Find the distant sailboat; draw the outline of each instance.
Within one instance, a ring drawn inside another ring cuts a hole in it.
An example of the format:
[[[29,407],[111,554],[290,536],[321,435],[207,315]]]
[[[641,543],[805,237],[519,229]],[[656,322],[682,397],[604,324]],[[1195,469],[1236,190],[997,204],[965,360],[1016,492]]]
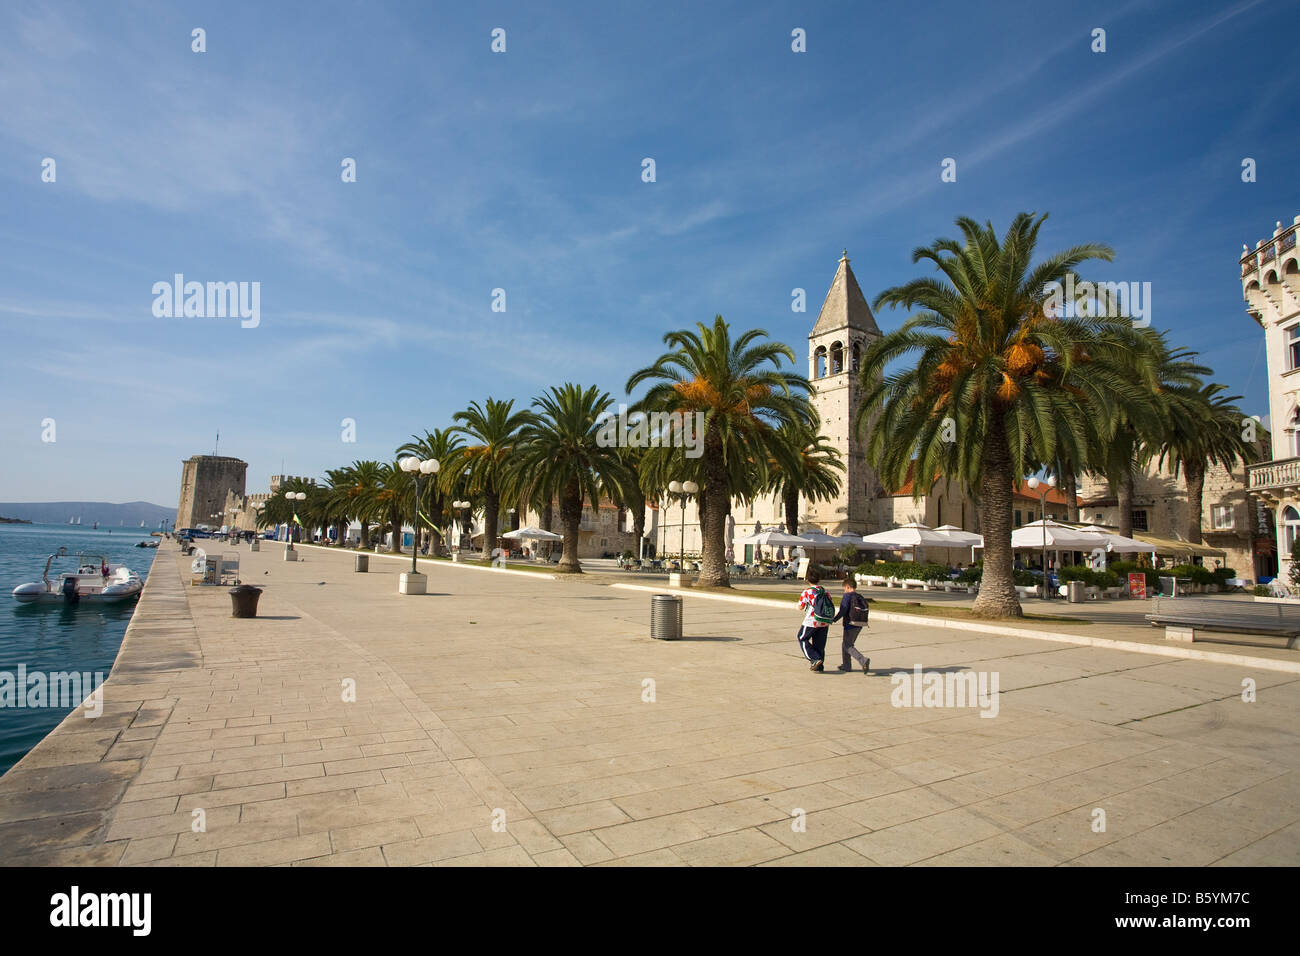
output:
[[[99,522],[95,521],[92,526],[92,530],[97,530],[98,528],[98,523]]]
[[[75,524],[75,520],[72,516],[69,519],[69,524],[71,525]]]
[[[77,519],[76,524],[79,525],[81,524],[82,520],[81,516],[78,516]]]

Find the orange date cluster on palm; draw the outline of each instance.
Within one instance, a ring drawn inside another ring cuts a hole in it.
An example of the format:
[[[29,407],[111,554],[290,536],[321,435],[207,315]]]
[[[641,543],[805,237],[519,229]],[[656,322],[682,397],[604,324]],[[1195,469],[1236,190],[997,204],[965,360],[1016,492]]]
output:
[[[718,408],[724,404],[722,397],[713,383],[703,379],[697,378],[689,381],[676,382],[673,387],[683,401],[683,414],[689,409],[703,410],[710,408]],[[743,413],[748,412],[753,405],[766,399],[770,394],[770,387],[764,384],[756,383],[745,387],[743,396],[731,404],[728,410]]]

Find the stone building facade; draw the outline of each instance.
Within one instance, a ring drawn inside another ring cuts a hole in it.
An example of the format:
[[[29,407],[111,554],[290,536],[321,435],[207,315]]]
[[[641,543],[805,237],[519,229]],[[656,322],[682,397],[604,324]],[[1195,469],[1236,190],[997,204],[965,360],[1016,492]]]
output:
[[[1296,216],[1288,226],[1279,221],[1271,237],[1259,241],[1253,249],[1245,245],[1240,260],[1240,273],[1247,314],[1263,329],[1268,368],[1271,451],[1268,459],[1246,469],[1249,492],[1257,497],[1273,525],[1277,550],[1278,576],[1289,584],[1292,546],[1300,539],[1300,248],[1297,244],[1300,216]]]
[[[1236,571],[1238,577],[1256,580],[1271,573],[1273,559],[1267,526],[1260,530],[1256,505],[1247,490],[1245,465],[1230,471],[1219,465],[1210,465],[1204,478],[1201,524],[1203,545],[1224,551],[1224,558],[1206,558],[1203,563],[1212,568],[1217,562]],[[1189,522],[1189,502],[1184,477],[1174,477],[1168,467],[1160,467],[1157,460],[1135,476],[1132,516],[1134,531],[1172,540],[1186,541]],[[1119,526],[1118,501],[1105,479],[1086,475],[1081,478],[1078,492],[1080,522],[1112,527]],[[1267,456],[1266,447],[1259,455]]]
[[[621,555],[627,550],[639,556],[638,542],[632,528],[632,515],[603,498],[595,508],[590,502],[585,502],[579,526],[578,558],[596,558]],[[503,525],[500,534],[511,530],[511,525],[542,527],[541,515],[535,510],[527,509],[520,522]],[[552,506],[551,532],[563,534],[558,501]],[[652,542],[651,526],[654,519],[652,510],[648,508],[646,519],[646,537]],[[530,549],[540,546],[541,553],[546,553],[546,542],[523,541],[521,545]],[[553,550],[558,555],[562,542],[553,542]]]
[[[231,492],[243,496],[245,489],[247,463],[237,458],[222,456],[196,455],[183,462],[179,500],[175,527],[179,529],[201,525],[217,527],[222,523],[228,496]]]

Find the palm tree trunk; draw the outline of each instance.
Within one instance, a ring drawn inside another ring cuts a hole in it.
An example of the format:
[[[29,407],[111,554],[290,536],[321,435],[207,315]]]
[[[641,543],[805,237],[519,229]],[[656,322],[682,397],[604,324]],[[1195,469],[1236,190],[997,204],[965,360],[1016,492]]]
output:
[[[705,440],[706,471],[704,485],[700,493],[700,519],[702,539],[702,551],[701,570],[696,582],[700,587],[729,587],[729,568],[725,559],[726,518],[730,508],[730,496],[721,440],[713,425]]]
[[[346,544],[346,535],[348,522],[344,520],[340,520],[335,523],[336,533],[336,542],[337,546],[342,547]]]
[[[1184,462],[1184,475],[1187,489],[1188,509],[1187,540],[1191,543],[1198,544],[1202,543],[1202,517],[1205,468],[1201,462]]]
[[[642,543],[644,539],[646,511],[646,500],[642,497],[638,497],[631,507],[633,520],[634,536],[637,544],[635,554],[638,560],[641,556]]]
[[[540,509],[539,516],[542,530],[553,531],[554,517],[554,500],[548,499],[544,506]],[[553,549],[553,545],[549,540],[546,544],[546,557],[549,559]]]
[[[1014,475],[1008,450],[1004,423],[1000,417],[994,416],[985,439],[980,486],[980,514],[985,544],[985,554],[980,588],[972,609],[973,616],[989,618],[1023,617],[1022,611],[1014,584],[1011,542]]]
[[[1120,477],[1116,488],[1118,516],[1118,533],[1123,536],[1131,537],[1133,530],[1133,517],[1134,479],[1131,466],[1128,466]]]
[[[490,559],[492,549],[494,548],[497,535],[498,525],[499,493],[494,489],[487,489],[484,494],[484,535],[482,553],[483,559]]]
[[[360,547],[364,550],[369,550],[371,546],[368,518],[360,518]]]
[[[560,503],[561,519],[563,530],[562,555],[556,567],[556,572],[567,573],[583,573],[578,556],[579,536],[579,527],[582,515],[583,499],[580,486],[575,482],[571,482],[565,489]]]
[[[799,495],[798,487],[791,483],[786,483],[783,487],[782,491],[786,530],[790,535],[798,535],[798,517]]]
[[[1077,489],[1077,479],[1073,472],[1068,470],[1062,477],[1062,487],[1066,502],[1066,517],[1069,522],[1076,524],[1079,520],[1079,511]]]

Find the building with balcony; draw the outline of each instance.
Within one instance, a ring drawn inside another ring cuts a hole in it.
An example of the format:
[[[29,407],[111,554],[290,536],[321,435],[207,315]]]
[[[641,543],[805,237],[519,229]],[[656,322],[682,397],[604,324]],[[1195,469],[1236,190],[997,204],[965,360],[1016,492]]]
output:
[[[1278,222],[1271,238],[1260,240],[1253,249],[1244,245],[1240,262],[1242,287],[1248,313],[1264,330],[1268,372],[1271,439],[1271,459],[1247,468],[1248,489],[1265,507],[1275,528],[1279,577],[1288,581],[1292,548],[1300,537],[1300,252],[1297,248],[1300,215],[1288,227]]]

